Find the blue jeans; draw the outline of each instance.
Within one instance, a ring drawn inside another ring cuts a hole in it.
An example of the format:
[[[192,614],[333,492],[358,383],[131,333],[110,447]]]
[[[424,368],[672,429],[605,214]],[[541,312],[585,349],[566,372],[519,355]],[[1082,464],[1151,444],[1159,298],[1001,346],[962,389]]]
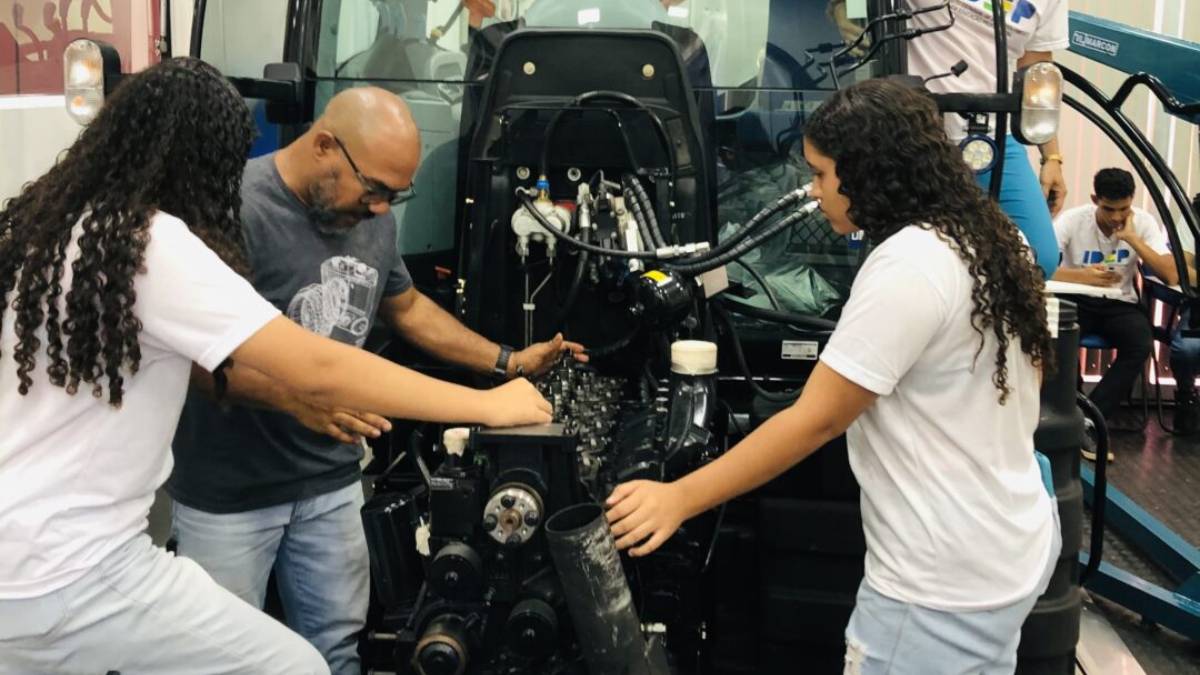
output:
[[[1050,497],[1055,531],[1050,556],[1033,592],[1018,602],[991,610],[960,612],[945,612],[895,600],[877,592],[863,579],[857,595],[855,607],[845,632],[847,646],[844,675],[1011,675],[1016,669],[1021,627],[1040,596],[1047,590],[1062,550],[1061,524],[1051,478],[1049,460],[1038,458],[1044,484]]]
[[[1036,255],[1037,263],[1048,280],[1058,266],[1060,254],[1049,209],[1042,191],[1039,177],[1035,174],[1029,162],[1025,147],[1010,136],[1006,139],[1005,157],[999,202],[1002,209],[1012,219],[1029,242]],[[988,171],[977,176],[979,182],[986,192],[989,188],[992,172]]]
[[[1185,307],[1180,314],[1180,318],[1172,334],[1170,349],[1170,367],[1178,385],[1184,382],[1183,386],[1194,385],[1196,377],[1197,363],[1200,363],[1200,337],[1183,337],[1182,330],[1190,325],[1190,307]]]
[[[194,560],[210,574],[216,582],[255,607],[262,608],[270,571],[273,567],[288,626],[308,640],[320,652],[335,675],[359,675],[358,636],[364,626],[369,600],[369,558],[360,512],[364,500],[361,484],[357,481],[350,486],[312,498],[246,512],[223,514],[209,513],[175,503],[172,516],[179,555]]]

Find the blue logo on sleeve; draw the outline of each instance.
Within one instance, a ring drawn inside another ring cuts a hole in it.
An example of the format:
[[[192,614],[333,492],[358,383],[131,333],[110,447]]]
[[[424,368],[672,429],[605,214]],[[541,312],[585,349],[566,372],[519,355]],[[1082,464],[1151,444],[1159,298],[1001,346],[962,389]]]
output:
[[[1033,3],[1029,0],[1018,0],[1015,9],[1011,12],[1010,21],[1018,24],[1025,19],[1033,19],[1037,11]]]

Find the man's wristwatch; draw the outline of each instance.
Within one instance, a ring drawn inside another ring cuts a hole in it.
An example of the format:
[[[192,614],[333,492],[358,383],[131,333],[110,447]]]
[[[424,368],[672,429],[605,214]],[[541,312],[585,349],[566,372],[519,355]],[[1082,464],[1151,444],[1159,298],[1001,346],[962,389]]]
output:
[[[513,349],[511,346],[500,344],[500,351],[495,365],[492,370],[493,374],[499,378],[506,379],[508,376],[508,368],[509,362],[513,353]]]

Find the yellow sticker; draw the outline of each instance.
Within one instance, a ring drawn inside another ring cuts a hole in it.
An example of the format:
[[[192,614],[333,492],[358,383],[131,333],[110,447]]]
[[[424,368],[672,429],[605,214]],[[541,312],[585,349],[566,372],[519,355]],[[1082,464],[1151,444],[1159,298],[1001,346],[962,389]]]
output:
[[[646,272],[642,275],[644,278],[648,278],[660,285],[664,284],[669,282],[669,276],[658,270],[652,270]]]

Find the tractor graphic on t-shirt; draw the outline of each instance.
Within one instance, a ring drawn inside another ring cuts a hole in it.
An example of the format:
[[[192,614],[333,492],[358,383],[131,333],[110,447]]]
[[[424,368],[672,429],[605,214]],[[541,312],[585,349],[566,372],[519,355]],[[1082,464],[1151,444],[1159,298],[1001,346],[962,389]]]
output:
[[[296,293],[289,304],[287,312],[288,317],[314,333],[361,347],[365,342],[374,309],[373,302],[378,282],[378,270],[351,256],[337,256],[325,260],[320,266],[321,282],[308,285]]]

